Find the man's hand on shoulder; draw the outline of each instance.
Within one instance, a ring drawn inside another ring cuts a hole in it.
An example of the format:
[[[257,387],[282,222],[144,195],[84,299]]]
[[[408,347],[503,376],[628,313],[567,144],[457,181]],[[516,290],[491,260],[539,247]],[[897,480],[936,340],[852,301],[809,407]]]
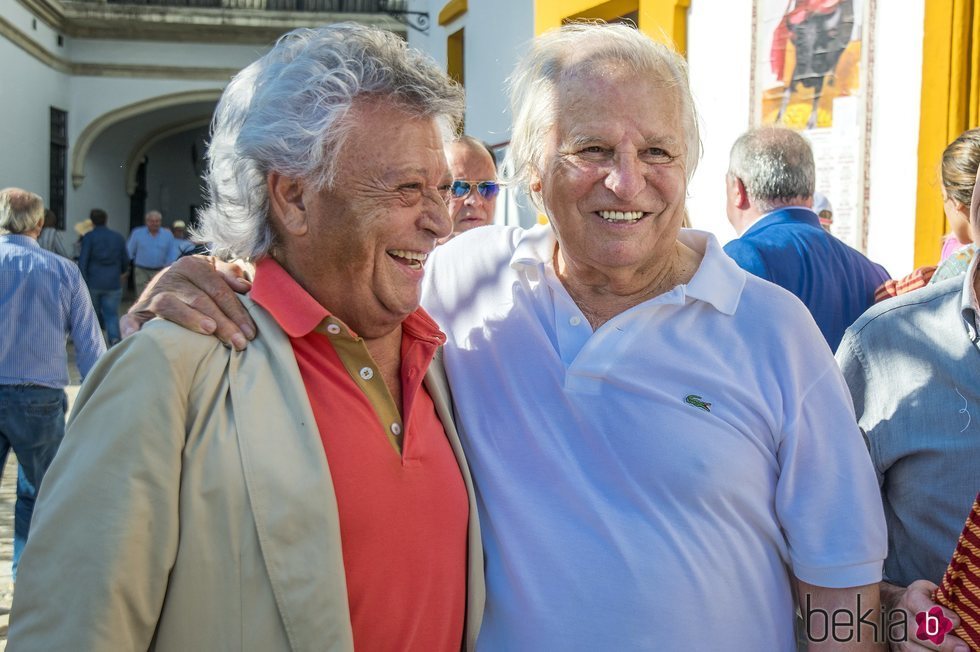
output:
[[[959,638],[948,633],[938,645],[929,640],[920,640],[916,635],[917,627],[916,615],[938,606],[931,598],[937,586],[928,580],[917,580],[905,588],[885,583],[880,584],[883,603],[888,610],[897,609],[905,609],[908,626],[906,641],[902,642],[896,641],[892,642],[890,648],[891,652],[923,652],[927,650],[935,650],[941,652],[969,652],[968,646]],[[960,625],[959,616],[947,609],[940,607],[944,617],[951,621],[954,629]]]
[[[158,316],[198,333],[215,335],[225,344],[242,351],[256,334],[256,326],[235,294],[248,292],[252,284],[243,277],[243,268],[233,263],[226,263],[207,256],[185,256],[158,274],[148,286],[141,297],[120,320],[122,336],[125,337],[138,331],[144,323]]]

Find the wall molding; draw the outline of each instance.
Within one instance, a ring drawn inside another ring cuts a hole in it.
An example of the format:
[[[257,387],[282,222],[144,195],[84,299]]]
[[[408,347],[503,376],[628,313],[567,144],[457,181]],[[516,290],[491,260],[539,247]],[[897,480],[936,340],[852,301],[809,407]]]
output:
[[[73,62],[52,53],[0,15],[0,37],[4,38],[46,66],[60,73],[76,76],[169,79],[197,81],[215,81],[226,82],[239,71],[236,68],[170,66],[143,64],[94,63],[82,62]]]
[[[108,5],[104,2],[69,0],[18,0],[21,5],[52,28],[70,37],[83,38],[237,44],[271,45],[279,36],[297,27],[354,20],[363,24],[375,26],[405,36],[407,27],[387,14],[367,13],[316,12],[218,8]]]

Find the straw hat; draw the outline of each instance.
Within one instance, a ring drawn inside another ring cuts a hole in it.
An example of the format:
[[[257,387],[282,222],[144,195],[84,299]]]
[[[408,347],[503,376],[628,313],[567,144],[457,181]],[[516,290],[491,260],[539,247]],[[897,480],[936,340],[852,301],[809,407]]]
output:
[[[90,218],[83,221],[75,224],[74,229],[77,234],[81,237],[93,230],[94,226]]]

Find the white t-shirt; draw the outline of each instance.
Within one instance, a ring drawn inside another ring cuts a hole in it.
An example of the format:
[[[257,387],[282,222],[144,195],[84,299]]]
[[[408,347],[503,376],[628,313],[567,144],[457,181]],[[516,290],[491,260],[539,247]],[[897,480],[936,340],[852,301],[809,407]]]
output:
[[[779,287],[748,275],[726,256],[711,234],[683,230],[680,240],[705,256],[692,281],[618,315],[595,332],[558,280],[552,262],[556,238],[547,225],[525,231],[506,226],[474,229],[435,251],[428,264],[422,303],[447,333],[445,361],[460,420],[460,431],[476,485],[486,557],[487,605],[478,645],[483,650],[795,650],[791,575],[818,586],[843,587],[877,583],[886,551],[885,525],[875,476],[835,360],[803,304]]]

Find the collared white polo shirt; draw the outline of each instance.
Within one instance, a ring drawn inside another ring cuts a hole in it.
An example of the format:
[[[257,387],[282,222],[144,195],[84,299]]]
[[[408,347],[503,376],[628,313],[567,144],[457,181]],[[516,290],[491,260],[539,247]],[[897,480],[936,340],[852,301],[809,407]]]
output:
[[[487,567],[487,607],[478,645],[484,650],[611,650],[664,649],[795,650],[790,575],[816,585],[838,587],[878,582],[887,544],[875,477],[837,366],[813,320],[794,296],[737,268],[710,234],[684,230],[681,241],[705,256],[691,281],[614,317],[594,332],[557,278],[552,262],[556,240],[549,226],[526,230],[488,226],[463,234],[435,252],[428,263],[422,303],[447,334],[445,360],[478,496]]]

